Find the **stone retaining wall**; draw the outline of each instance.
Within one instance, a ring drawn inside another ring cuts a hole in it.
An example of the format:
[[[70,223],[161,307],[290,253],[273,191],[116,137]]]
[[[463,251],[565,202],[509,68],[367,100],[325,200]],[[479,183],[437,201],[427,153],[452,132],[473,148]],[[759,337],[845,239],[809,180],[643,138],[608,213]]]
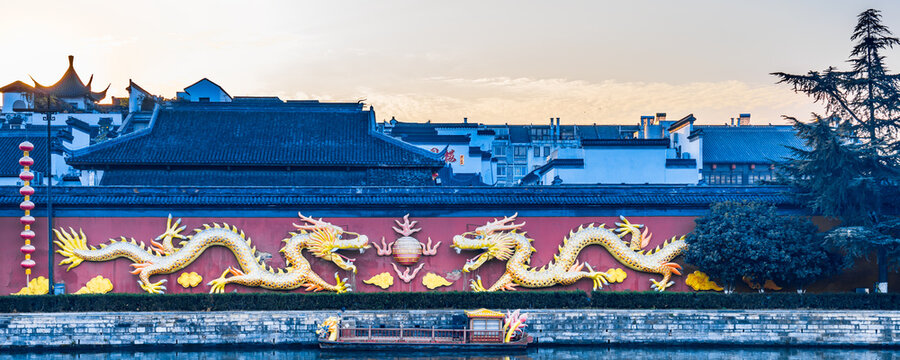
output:
[[[527,331],[541,344],[681,344],[878,346],[900,346],[900,312],[856,311],[806,311],[608,310],[586,309],[582,310],[528,310]],[[316,311],[291,311],[287,312],[163,312],[141,313],[50,313],[0,314],[0,348],[9,349],[33,346],[50,347],[139,346],[144,347],[205,345],[315,345],[314,325],[336,312]],[[343,313],[344,323],[359,327],[376,326],[397,327],[448,328],[465,321],[461,311],[439,310],[415,311],[347,311]]]

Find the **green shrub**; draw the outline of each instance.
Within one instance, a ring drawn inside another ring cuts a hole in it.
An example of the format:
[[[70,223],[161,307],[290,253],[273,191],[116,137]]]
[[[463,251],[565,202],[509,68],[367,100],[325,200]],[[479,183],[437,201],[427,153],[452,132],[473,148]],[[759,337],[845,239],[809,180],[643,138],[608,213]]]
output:
[[[126,294],[35,296],[0,296],[0,313],[25,312],[77,312],[100,311],[120,312],[141,311],[227,311],[231,310],[266,311],[358,309],[364,310],[417,309],[460,309],[489,308],[498,309],[531,308],[587,308],[591,300],[581,291],[551,292],[520,292],[479,293],[469,292],[350,293],[346,294],[314,293],[254,293],[153,295],[145,294]]]
[[[605,292],[601,291],[593,292],[589,299],[583,291],[553,292],[520,291],[491,293],[457,292],[316,294],[292,293],[255,293],[151,295],[147,294],[127,294],[36,296],[0,296],[0,313],[45,312],[134,312],[157,311],[279,311],[302,310],[339,310],[468,309],[484,308],[495,309],[565,309],[588,308],[613,309],[839,309],[862,310],[900,310],[900,294],[854,294],[738,293],[734,294],[710,293]]]
[[[867,294],[845,293],[806,294],[788,293],[739,293],[727,294],[707,292],[689,293],[623,292],[593,292],[591,299],[591,308],[624,309],[811,309],[834,310],[838,309],[857,310],[900,310],[900,294]]]

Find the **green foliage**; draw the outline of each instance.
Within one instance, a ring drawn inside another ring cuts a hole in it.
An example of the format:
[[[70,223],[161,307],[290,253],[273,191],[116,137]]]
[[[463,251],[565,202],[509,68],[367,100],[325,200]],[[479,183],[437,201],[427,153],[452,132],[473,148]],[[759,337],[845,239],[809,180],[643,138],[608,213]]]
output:
[[[900,175],[900,74],[889,74],[882,53],[900,43],[882,22],[879,10],[869,9],[860,14],[851,38],[855,43],[850,55],[851,71],[839,71],[831,67],[822,72],[811,71],[804,75],[773,73],[783,83],[791,85],[795,92],[803,92],[824,105],[829,116],[824,119],[816,115],[812,124],[804,124],[790,117],[808,149],[793,149],[798,158],[779,164],[782,179],[796,187],[801,201],[816,213],[839,218],[846,228],[833,230],[828,236],[828,243],[839,248],[852,260],[877,251],[879,268],[879,282],[887,282],[888,263],[897,264],[900,251],[900,239],[882,232],[878,226],[884,219],[885,194],[897,193]]]
[[[696,266],[712,278],[720,280],[731,289],[744,275],[759,282],[773,279],[777,284],[803,286],[833,273],[838,268],[833,259],[822,247],[822,240],[816,235],[817,229],[807,218],[779,216],[774,206],[758,203],[723,202],[712,204],[709,215],[697,218],[695,230],[686,237],[688,248],[685,253],[685,261]]]
[[[624,309],[795,309],[900,310],[900,294],[857,294],[853,293],[831,294],[762,293],[741,293],[727,294],[707,292],[687,293],[625,292],[593,292],[591,298],[591,308]]]
[[[860,156],[861,147],[845,136],[846,130],[842,130],[835,118],[823,118],[817,116],[813,122],[805,123],[789,117],[799,137],[803,142],[806,148],[791,148],[794,157],[778,164],[779,179],[795,188],[798,199],[814,213],[842,219],[844,224],[857,225],[869,223],[871,213],[878,211],[881,186],[869,170],[877,167],[868,157]]]
[[[12,296],[0,296],[0,313],[55,312],[135,312],[162,311],[280,311],[303,310],[390,310],[423,309],[474,309],[483,307],[491,309],[558,309],[595,308],[618,309],[842,309],[865,310],[900,310],[900,294],[844,294],[748,293],[728,295],[708,292],[698,293],[619,292],[594,291],[589,299],[583,291],[553,292],[522,291],[518,292],[484,293],[462,292],[329,294],[276,293],[186,294],[166,295],[132,294]]]
[[[186,294],[160,295],[140,294],[67,295],[51,296],[0,296],[0,313],[23,312],[69,312],[107,311],[120,312],[145,311],[209,311],[264,310],[270,311],[362,309],[372,310],[413,309],[492,308],[496,309],[521,308],[583,308],[589,306],[589,299],[583,291],[552,292],[531,291],[521,292],[476,293],[472,292],[349,293],[345,294],[315,293],[270,293]]]

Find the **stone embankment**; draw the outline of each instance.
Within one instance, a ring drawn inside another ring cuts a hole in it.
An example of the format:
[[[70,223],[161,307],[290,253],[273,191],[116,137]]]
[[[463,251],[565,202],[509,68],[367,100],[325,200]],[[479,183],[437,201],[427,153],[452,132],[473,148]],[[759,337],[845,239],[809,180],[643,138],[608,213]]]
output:
[[[580,310],[528,310],[527,330],[539,344],[591,345],[624,345],[645,344],[690,345],[694,344],[787,346],[794,345],[837,346],[900,346],[900,312],[868,311],[821,311],[807,310],[773,311],[619,310],[584,309]],[[46,313],[0,314],[0,350],[30,347],[147,347],[245,345],[314,345],[316,340],[314,332],[317,323],[337,312],[322,311],[254,312],[229,312],[72,313]],[[466,321],[462,311],[443,310],[411,311],[346,311],[342,313],[344,323],[359,327],[377,326],[413,328],[451,328]]]

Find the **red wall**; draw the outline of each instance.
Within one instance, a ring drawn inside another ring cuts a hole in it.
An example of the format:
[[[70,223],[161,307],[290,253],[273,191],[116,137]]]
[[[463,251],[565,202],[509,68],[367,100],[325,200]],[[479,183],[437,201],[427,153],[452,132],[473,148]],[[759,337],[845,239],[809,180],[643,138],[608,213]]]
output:
[[[458,273],[467,259],[477,255],[477,251],[464,251],[460,255],[449,248],[453,236],[480,226],[494,219],[481,217],[463,218],[442,217],[438,218],[412,218],[422,230],[413,236],[424,242],[429,238],[442,242],[436,256],[423,256],[420,261],[426,264],[411,284],[403,283],[392,270],[392,257],[377,256],[374,247],[363,254],[351,251],[341,251],[344,255],[357,259],[358,274],[351,274],[307,254],[317,272],[331,284],[335,270],[348,279],[354,291],[372,292],[385,291],[468,291],[468,281],[480,274],[487,288],[502,274],[504,262],[492,260],[473,273]],[[166,219],[161,217],[116,218],[106,217],[60,217],[54,219],[54,227],[82,229],[87,236],[89,245],[97,245],[122,236],[147,243],[165,230]],[[205,223],[224,222],[235,225],[249,236],[260,251],[272,254],[269,264],[276,268],[285,265],[278,251],[297,218],[183,218],[186,234]],[[611,226],[619,219],[613,217],[520,217],[518,222],[525,221],[524,229],[534,240],[535,253],[530,265],[537,267],[547,264],[556,252],[564,236],[581,225],[592,223],[605,223]],[[167,293],[194,292],[209,292],[207,282],[219,276],[229,266],[238,266],[233,256],[227,248],[209,248],[193,264],[173,274],[154,276],[152,280],[168,279]],[[112,280],[115,292],[142,292],[137,283],[137,276],[130,274],[130,260],[119,259],[108,262],[85,262],[67,273],[64,266],[55,266],[56,282],[65,282],[67,292],[75,292],[94,276],[101,275]],[[24,271],[18,265],[24,256],[17,250],[23,241],[15,235],[22,229],[17,218],[0,218],[0,227],[6,235],[1,239],[0,265],[0,295],[18,291],[25,283]],[[629,277],[622,283],[609,286],[605,290],[649,290],[650,278],[660,280],[660,275],[640,273],[622,266],[600,246],[591,246],[583,251],[579,258],[601,271],[616,267],[625,269]],[[390,227],[395,226],[393,218],[326,218],[324,219],[347,230],[367,235],[371,242],[379,242],[383,236],[388,243],[399,237]],[[631,217],[629,221],[647,225],[653,234],[650,249],[673,236],[686,234],[694,228],[693,217]],[[37,246],[35,276],[47,274],[46,222],[39,217],[34,230],[38,235],[33,244]],[[422,277],[430,271],[454,282],[452,286],[429,290],[422,283]],[[394,285],[387,290],[362,282],[385,270],[395,276]],[[185,289],[176,282],[181,272],[196,272],[203,277],[203,283],[195,288]],[[591,290],[591,280],[585,279],[572,286],[549,288]],[[675,277],[674,291],[690,290],[684,283],[685,274]],[[225,291],[251,292],[265,290],[229,285]],[[57,254],[53,262],[58,264],[63,258]]]

